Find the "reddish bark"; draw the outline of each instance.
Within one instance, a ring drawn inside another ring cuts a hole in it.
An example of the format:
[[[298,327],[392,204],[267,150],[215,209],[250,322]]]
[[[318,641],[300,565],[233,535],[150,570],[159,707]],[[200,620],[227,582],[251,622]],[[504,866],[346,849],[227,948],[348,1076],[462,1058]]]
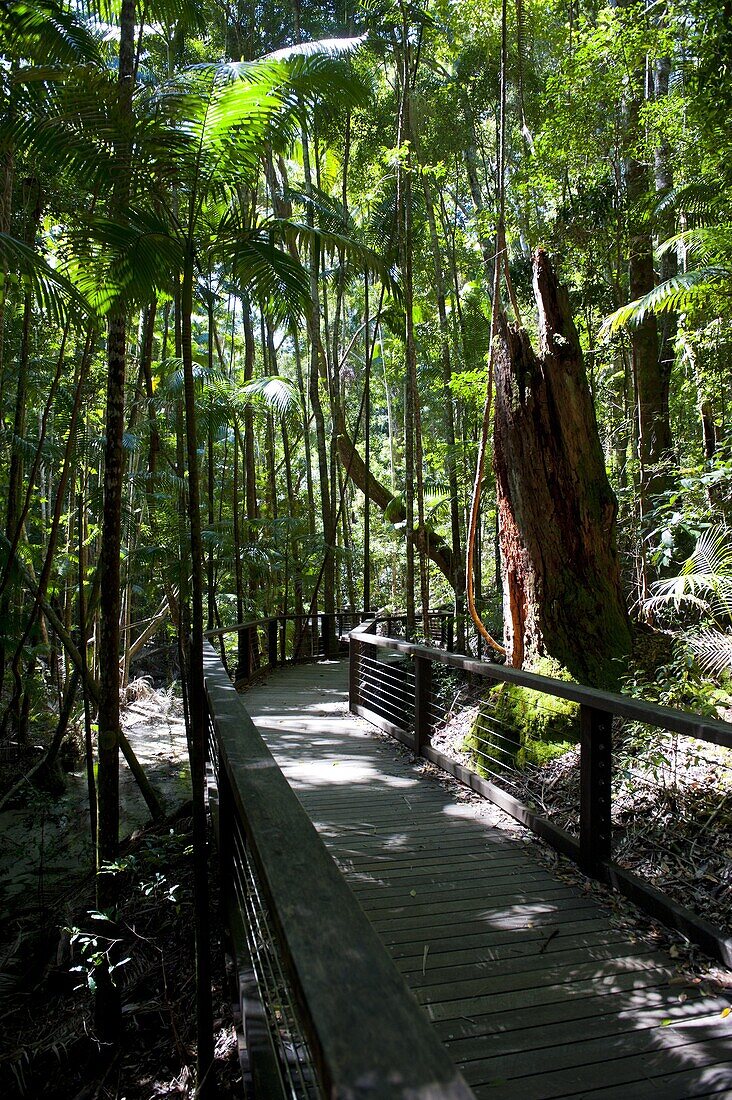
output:
[[[566,291],[559,287],[546,252],[538,251],[534,260],[534,289],[539,315],[539,356],[533,351],[528,334],[501,319],[495,366],[495,455],[504,599],[505,640],[509,663],[519,668],[546,653],[556,658],[579,679],[594,684],[609,684],[614,678],[611,661],[630,651],[631,635],[620,579],[615,537],[616,501],[608,480],[577,333],[571,318]]]

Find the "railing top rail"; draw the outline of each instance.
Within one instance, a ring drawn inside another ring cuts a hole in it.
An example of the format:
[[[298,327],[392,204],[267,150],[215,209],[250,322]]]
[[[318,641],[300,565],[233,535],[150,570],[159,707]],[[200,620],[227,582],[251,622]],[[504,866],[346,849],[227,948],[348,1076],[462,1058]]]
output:
[[[311,621],[315,618],[322,616],[326,613],[321,610],[302,614],[279,614],[268,616],[262,616],[227,626],[217,628],[204,632],[203,636],[207,639],[217,638],[226,634],[261,626],[265,626],[274,621],[286,621],[290,622]],[[368,612],[358,608],[341,608],[332,613],[335,617],[362,616],[368,615],[396,621],[406,620],[406,614],[398,612],[391,614],[379,612]],[[439,609],[430,611],[430,617],[444,616],[448,617],[453,613]],[[369,622],[375,621],[369,618]]]
[[[238,632],[242,630],[265,625],[277,620],[281,616],[269,616],[250,620],[229,626],[217,628],[204,632],[203,637],[208,640],[222,636],[228,633]]]
[[[352,629],[351,636],[372,646],[424,658],[436,663],[455,668],[499,682],[505,682],[571,701],[627,719],[636,721],[732,749],[732,723],[687,713],[634,698],[472,658],[397,639],[372,634],[373,621]]]
[[[388,1100],[439,1097],[443,1100],[467,1100],[474,1095],[462,1079],[369,922],[249,716],[211,644],[204,645],[205,685],[222,763],[230,783],[237,815],[243,826],[284,950],[294,988],[305,1018],[309,1041],[326,1096],[340,1100],[379,1097]]]

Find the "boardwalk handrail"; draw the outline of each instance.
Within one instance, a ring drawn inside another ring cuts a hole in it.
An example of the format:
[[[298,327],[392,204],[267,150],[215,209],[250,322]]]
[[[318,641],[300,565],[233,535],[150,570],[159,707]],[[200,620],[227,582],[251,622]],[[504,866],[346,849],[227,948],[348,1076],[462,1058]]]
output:
[[[217,777],[222,881],[230,896],[241,877],[238,865],[243,856],[252,862],[274,926],[279,947],[323,1096],[347,1100],[362,1098],[445,1100],[466,1100],[473,1095],[454,1066],[365,915],[245,709],[212,645],[204,644],[205,680]],[[241,835],[247,851],[243,854],[232,838]]]
[[[613,756],[612,722],[615,717],[631,720],[732,750],[732,724],[679,711],[626,696],[496,664],[377,634],[378,617],[350,631],[349,701],[351,711],[368,719],[419,754],[483,795],[580,864],[586,872],[607,883],[670,926],[677,929],[727,965],[732,965],[732,939],[704,918],[680,904],[612,859],[611,786]],[[437,664],[497,683],[506,683],[579,704],[580,719],[580,773],[579,840],[553,822],[533,810],[493,782],[448,757],[430,744],[429,700],[432,669]],[[378,650],[395,653],[412,662],[412,670],[398,681],[386,673],[383,686],[368,668],[371,653]]]
[[[307,614],[281,613],[260,616],[203,632],[206,639],[223,639],[226,635],[237,634],[238,663],[234,678],[237,683],[249,681],[252,677],[285,664],[306,662],[338,655],[339,643],[347,638],[350,630],[364,620],[371,621],[376,613],[357,609],[341,609],[328,613],[314,609]],[[452,650],[457,620],[454,612],[437,609],[429,612],[432,641]],[[406,623],[406,615],[399,613],[385,613],[384,618],[390,631],[394,625]],[[288,623],[295,628],[292,636],[288,638]],[[226,655],[222,644],[222,658]]]

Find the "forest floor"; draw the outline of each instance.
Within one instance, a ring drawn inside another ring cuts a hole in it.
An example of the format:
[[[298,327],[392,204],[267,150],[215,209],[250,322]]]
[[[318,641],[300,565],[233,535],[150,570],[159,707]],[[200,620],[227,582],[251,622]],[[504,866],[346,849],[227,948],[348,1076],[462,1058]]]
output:
[[[67,775],[66,791],[58,798],[32,790],[24,804],[0,813],[0,978],[0,1096],[33,1097],[43,1094],[45,1100],[86,1100],[123,1097],[132,1100],[194,1096],[195,1039],[193,926],[190,845],[190,784],[186,738],[180,701],[170,690],[155,690],[140,680],[127,691],[123,713],[124,731],[166,806],[166,824],[145,827],[149,814],[126,766],[121,767],[121,833],[129,837],[122,847],[123,882],[119,924],[125,963],[120,967],[123,1022],[120,1045],[113,1051],[94,1038],[91,988],[94,896],[86,780],[81,770]],[[222,929],[214,922],[212,937],[217,1074],[222,1096],[236,1094],[240,1076],[236,1036],[226,989]],[[212,868],[211,883],[215,892],[216,874]]]

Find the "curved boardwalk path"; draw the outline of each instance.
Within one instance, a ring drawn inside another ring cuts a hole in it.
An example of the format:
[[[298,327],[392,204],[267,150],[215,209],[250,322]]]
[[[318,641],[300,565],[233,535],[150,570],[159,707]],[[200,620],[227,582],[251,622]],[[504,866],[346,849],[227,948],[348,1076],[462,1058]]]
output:
[[[529,845],[490,824],[493,807],[459,802],[446,786],[421,774],[402,749],[347,712],[347,662],[331,662],[282,670],[244,696],[246,707],[390,952],[476,1096],[492,1100],[544,1100],[567,1096],[631,1100],[732,1096],[732,1016],[721,1016],[728,1002],[683,984],[669,957],[613,925],[609,912],[581,889],[552,875],[533,858]]]

